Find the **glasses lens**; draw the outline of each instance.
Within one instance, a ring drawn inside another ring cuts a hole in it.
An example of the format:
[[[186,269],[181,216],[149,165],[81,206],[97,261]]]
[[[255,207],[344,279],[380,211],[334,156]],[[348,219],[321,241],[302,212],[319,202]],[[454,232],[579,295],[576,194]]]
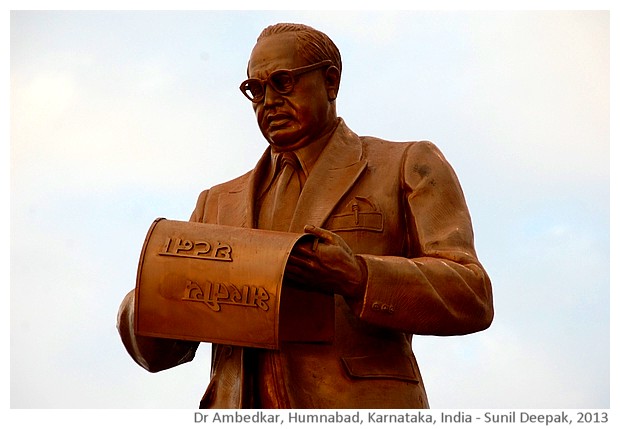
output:
[[[294,86],[294,76],[289,72],[284,70],[282,71],[278,71],[269,76],[269,80],[272,87],[278,92],[282,94],[286,94],[292,91]]]
[[[249,98],[253,100],[262,98],[264,94],[263,87],[259,81],[255,80],[247,80],[243,86],[243,91]]]

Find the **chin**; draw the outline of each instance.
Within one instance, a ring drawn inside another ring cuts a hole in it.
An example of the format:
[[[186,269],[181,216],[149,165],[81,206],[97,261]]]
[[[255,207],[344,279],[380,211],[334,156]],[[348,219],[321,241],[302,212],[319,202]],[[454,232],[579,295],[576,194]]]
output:
[[[280,151],[287,150],[292,150],[302,146],[300,142],[301,139],[295,135],[284,135],[284,133],[277,132],[275,133],[270,133],[267,138],[271,146]]]
[[[270,146],[277,152],[287,151],[296,149],[301,146],[295,144],[277,143],[279,142],[270,141]]]

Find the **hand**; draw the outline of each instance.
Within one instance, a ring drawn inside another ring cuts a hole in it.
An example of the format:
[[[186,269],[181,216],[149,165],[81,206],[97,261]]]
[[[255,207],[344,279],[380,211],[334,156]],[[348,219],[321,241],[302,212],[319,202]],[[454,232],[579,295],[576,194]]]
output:
[[[366,279],[366,271],[364,267],[344,240],[339,236],[327,230],[307,224],[304,231],[315,236],[315,240],[301,242],[294,247],[289,258],[285,273],[286,279],[311,289],[318,289],[325,292],[339,294],[347,298],[362,298],[364,291],[364,286]]]

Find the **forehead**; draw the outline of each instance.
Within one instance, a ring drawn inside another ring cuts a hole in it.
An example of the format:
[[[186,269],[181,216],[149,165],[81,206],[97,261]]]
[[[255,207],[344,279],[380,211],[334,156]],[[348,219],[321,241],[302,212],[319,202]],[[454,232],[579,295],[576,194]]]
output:
[[[248,67],[248,75],[252,77],[267,75],[271,72],[278,69],[289,69],[298,67],[306,64],[302,64],[297,53],[296,38],[293,33],[284,33],[269,36],[259,41],[254,48],[250,56]]]

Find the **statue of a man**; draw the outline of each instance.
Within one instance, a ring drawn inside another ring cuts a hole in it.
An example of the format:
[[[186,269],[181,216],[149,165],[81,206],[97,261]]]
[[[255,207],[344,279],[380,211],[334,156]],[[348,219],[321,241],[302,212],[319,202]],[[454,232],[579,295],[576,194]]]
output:
[[[201,192],[190,221],[252,228],[310,233],[318,237],[318,245],[305,241],[294,247],[284,276],[302,286],[335,294],[335,337],[332,343],[285,342],[278,351],[213,344],[212,379],[199,405],[204,408],[429,408],[426,392],[412,348],[412,335],[461,335],[487,329],[493,318],[491,281],[476,256],[470,217],[457,176],[438,149],[428,141],[394,142],[356,135],[336,113],[336,104],[342,69],[340,53],[328,36],[306,25],[278,24],[266,28],[259,37],[248,61],[247,78],[240,87],[254,109],[259,127],[269,145],[256,167],[245,175]],[[160,371],[191,360],[199,343],[137,336],[133,331],[133,292],[128,293],[119,310],[118,327],[125,346],[135,361],[151,372]]]

